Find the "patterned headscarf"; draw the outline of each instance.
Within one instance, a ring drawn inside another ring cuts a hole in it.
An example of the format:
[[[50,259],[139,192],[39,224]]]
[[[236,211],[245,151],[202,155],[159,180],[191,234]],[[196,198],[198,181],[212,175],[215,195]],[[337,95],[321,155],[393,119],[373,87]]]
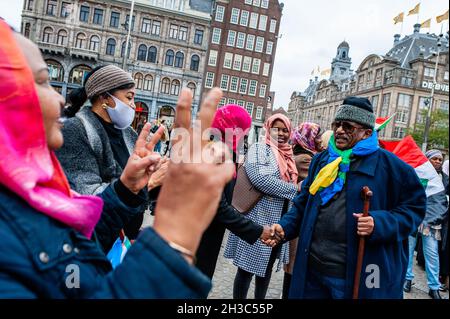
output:
[[[33,75],[8,25],[0,19],[0,84],[0,184],[4,186],[26,201],[32,207],[42,213],[71,227],[90,238],[102,212],[103,202],[100,198],[93,196],[82,196],[72,191],[61,167],[54,153],[48,148],[43,123],[43,117],[33,79]]]
[[[289,132],[289,136],[292,132],[291,121],[285,116],[278,113],[273,115],[265,122],[264,127],[266,132],[265,139],[266,144],[270,146],[276,158],[279,167],[281,178],[285,181],[289,182],[293,182],[297,181],[298,176],[298,172],[293,157],[293,152],[292,147],[289,143],[279,144],[273,141],[270,135],[270,131],[275,121],[279,120],[283,122]]]
[[[320,134],[320,127],[317,123],[305,122],[299,125],[294,131],[291,138],[294,145],[299,145],[304,149],[312,153],[312,154],[316,154],[319,150],[316,148],[316,144],[315,140]]]

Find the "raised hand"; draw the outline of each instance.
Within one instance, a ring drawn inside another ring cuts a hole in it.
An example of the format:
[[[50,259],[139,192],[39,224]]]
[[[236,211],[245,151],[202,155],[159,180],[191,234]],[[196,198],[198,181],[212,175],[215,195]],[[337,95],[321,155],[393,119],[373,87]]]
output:
[[[149,191],[150,190],[157,187],[162,185],[165,177],[167,173],[169,165],[169,161],[170,162],[168,158],[164,157],[165,158],[162,158],[159,164],[159,168],[152,174],[150,178],[147,186]]]
[[[164,128],[162,125],[150,139],[150,132],[151,126],[148,122],[143,128],[136,142],[134,150],[130,156],[120,178],[123,184],[131,191],[136,194],[148,184],[150,176],[157,169],[161,157],[158,153],[154,152],[154,148],[164,132]]]

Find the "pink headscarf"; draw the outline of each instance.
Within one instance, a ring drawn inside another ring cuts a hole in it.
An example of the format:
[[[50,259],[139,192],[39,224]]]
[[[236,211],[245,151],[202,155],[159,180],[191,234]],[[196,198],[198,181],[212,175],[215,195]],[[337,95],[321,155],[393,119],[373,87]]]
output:
[[[7,24],[0,19],[0,84],[0,183],[25,200],[34,209],[75,229],[87,237],[90,238],[102,212],[103,202],[100,198],[93,196],[81,196],[70,190],[69,184],[55,155],[48,149],[43,122],[42,114],[33,79],[33,75]]]
[[[317,150],[316,145],[316,140],[320,133],[320,127],[318,124],[309,122],[303,122],[296,128],[292,134],[292,142],[300,146],[304,149],[312,153],[312,154],[316,154],[319,150]]]
[[[241,139],[247,134],[251,126],[251,118],[247,111],[243,107],[236,105],[231,104],[220,108],[216,111],[215,116],[213,120],[212,127],[218,129],[222,135],[222,140],[236,153],[237,148]]]
[[[289,131],[289,137],[292,131],[291,124],[290,120],[285,116],[281,114],[274,114],[268,119],[264,125],[265,131],[266,129],[265,140],[266,144],[270,146],[276,157],[277,162],[280,170],[280,174],[282,179],[288,182],[293,182],[297,181],[298,173],[293,157],[293,153],[292,146],[287,143],[283,144],[279,144],[273,141],[270,135],[270,131],[275,121],[279,120],[283,122],[286,127]]]

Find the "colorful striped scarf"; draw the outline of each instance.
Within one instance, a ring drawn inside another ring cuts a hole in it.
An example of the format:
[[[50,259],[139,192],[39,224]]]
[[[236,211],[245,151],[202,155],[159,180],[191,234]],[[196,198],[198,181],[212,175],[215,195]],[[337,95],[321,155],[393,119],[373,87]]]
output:
[[[352,149],[344,150],[339,150],[336,146],[334,138],[334,133],[330,140],[328,150],[329,154],[329,158],[326,166],[323,167],[316,176],[309,189],[310,194],[315,195],[318,191],[322,199],[322,205],[324,205],[330,201],[333,197],[343,189],[346,181],[346,175],[349,170],[351,157],[354,155],[359,156],[366,156],[371,154],[378,150],[379,148],[378,140],[376,131],[374,131],[370,137],[364,140],[359,141]]]
[[[318,151],[316,145],[316,140],[319,135],[321,130],[319,125],[315,123],[307,122],[303,122],[296,128],[292,134],[291,138],[294,145],[298,145],[315,155]]]

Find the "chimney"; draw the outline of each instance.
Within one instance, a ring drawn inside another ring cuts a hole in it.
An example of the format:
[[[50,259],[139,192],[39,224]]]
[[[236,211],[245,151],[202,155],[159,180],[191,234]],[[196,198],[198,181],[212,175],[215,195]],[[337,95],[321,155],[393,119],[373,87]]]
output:
[[[417,23],[418,24],[414,24],[414,34],[419,33],[420,31],[421,24]]]
[[[399,34],[395,34],[394,37],[394,46],[399,43],[401,35]]]

